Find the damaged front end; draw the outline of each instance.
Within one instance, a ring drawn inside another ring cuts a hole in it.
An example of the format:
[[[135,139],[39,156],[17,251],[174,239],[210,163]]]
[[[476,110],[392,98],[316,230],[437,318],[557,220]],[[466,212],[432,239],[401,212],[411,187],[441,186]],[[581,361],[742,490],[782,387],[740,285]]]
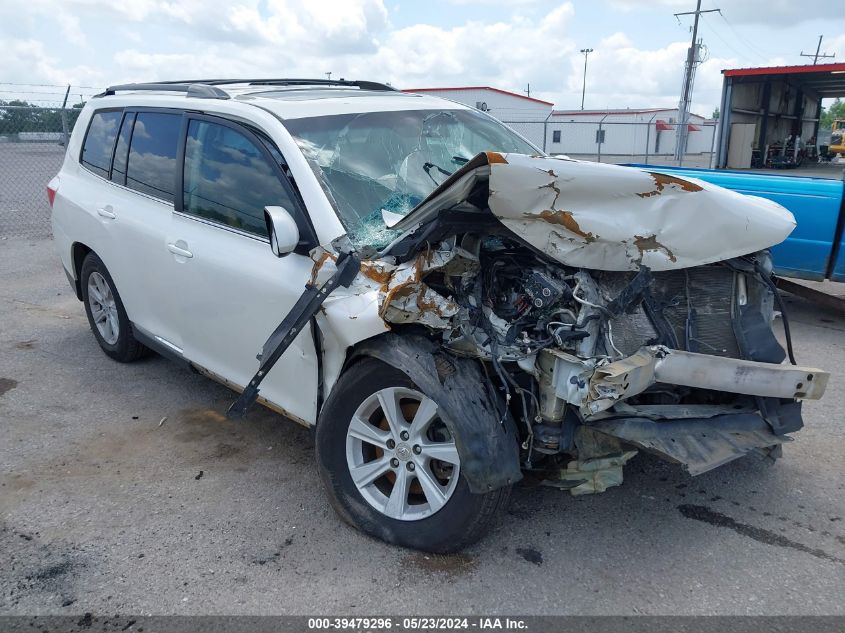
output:
[[[577,494],[599,492],[622,481],[622,466],[640,449],[681,464],[694,476],[751,452],[773,459],[801,422],[801,400],[821,398],[829,375],[820,369],[783,364],[786,354],[772,331],[776,296],[768,247],[785,239],[795,225],[790,213],[778,205],[699,182],[628,168],[535,156],[490,153],[477,155],[442,183],[410,213],[389,228],[395,239],[379,252],[362,252],[361,270],[347,287],[336,287],[315,316],[324,340],[324,388],[330,389],[351,349],[388,331],[424,337],[452,356],[478,362],[485,380],[500,397],[501,414],[491,409],[488,424],[516,423],[521,468],[543,470],[548,482]],[[313,252],[315,287],[336,275],[336,255],[326,248]],[[469,481],[474,490],[505,484],[488,473],[485,481]],[[460,436],[461,419],[455,419],[456,434]]]

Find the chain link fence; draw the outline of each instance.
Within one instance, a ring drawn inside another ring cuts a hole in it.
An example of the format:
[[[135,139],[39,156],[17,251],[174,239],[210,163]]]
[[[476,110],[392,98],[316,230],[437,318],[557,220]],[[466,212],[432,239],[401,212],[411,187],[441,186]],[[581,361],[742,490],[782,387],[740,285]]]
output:
[[[676,143],[678,123],[660,120],[640,121],[560,121],[550,117],[543,121],[503,120],[507,125],[549,154],[560,154],[579,159],[610,163],[637,163],[657,165],[699,167],[708,168],[712,166],[715,145],[717,122],[711,121],[689,123],[684,151],[676,152]]]
[[[50,236],[50,210],[46,193],[46,184],[58,173],[65,154],[66,143],[81,108],[40,107],[31,105],[15,105],[0,101],[0,239],[15,238],[44,238]]]

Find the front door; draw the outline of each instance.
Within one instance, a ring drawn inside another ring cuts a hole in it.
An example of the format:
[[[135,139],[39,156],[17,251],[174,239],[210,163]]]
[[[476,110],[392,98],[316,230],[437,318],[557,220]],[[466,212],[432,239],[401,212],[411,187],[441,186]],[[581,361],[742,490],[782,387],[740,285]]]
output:
[[[184,158],[181,205],[177,204],[168,242],[185,252],[174,251],[172,270],[178,286],[178,322],[185,358],[241,388],[248,384],[258,367],[257,356],[265,341],[300,296],[311,274],[312,262],[305,254],[295,252],[278,259],[269,248],[263,214],[264,205],[283,206],[304,222],[304,211],[278,166],[281,156],[268,140],[233,123],[210,117],[198,116],[188,121]],[[260,395],[298,419],[313,423],[316,415],[318,369],[311,327],[305,328],[262,383]]]

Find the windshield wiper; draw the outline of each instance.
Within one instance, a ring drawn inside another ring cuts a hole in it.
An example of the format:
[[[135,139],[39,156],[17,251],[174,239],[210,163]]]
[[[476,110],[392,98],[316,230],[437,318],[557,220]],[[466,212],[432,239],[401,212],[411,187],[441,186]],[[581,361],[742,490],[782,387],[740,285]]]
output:
[[[453,172],[450,172],[435,164],[431,162],[427,162],[423,164],[423,168],[426,173],[436,185],[440,185],[431,173],[431,169],[434,168],[442,174],[446,176],[451,176]]]

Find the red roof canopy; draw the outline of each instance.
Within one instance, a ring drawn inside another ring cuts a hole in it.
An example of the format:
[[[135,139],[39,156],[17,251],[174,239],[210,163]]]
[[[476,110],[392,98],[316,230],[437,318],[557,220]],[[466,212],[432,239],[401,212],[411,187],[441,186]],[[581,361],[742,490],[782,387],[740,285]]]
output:
[[[845,63],[832,63],[827,64],[784,66],[765,67],[730,69],[723,69],[722,72],[725,76],[749,76],[772,75],[783,75],[807,73],[819,73],[840,72],[845,73]]]

